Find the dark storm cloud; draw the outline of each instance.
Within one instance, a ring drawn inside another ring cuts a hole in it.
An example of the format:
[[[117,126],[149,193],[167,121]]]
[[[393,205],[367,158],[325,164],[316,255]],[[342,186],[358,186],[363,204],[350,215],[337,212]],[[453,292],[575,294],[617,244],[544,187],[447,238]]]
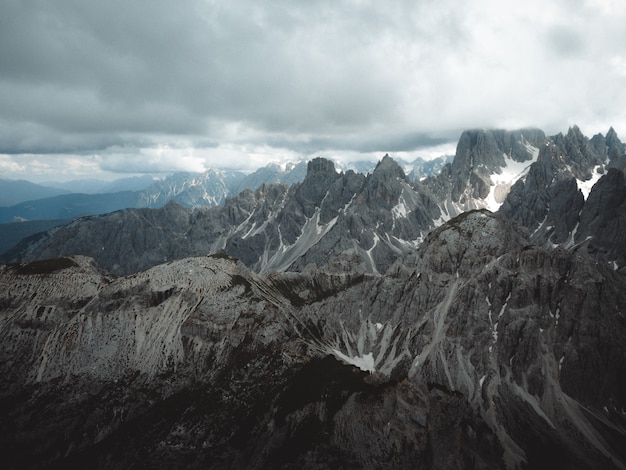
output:
[[[302,140],[288,140],[282,137],[276,138],[266,138],[264,143],[279,148],[292,148],[302,154],[311,154],[318,151],[335,150],[339,151],[343,150],[363,153],[384,152],[410,152],[432,147],[451,142],[460,134],[461,130],[454,130],[449,132],[437,135],[426,133],[391,134],[370,136],[360,134],[337,137],[313,137]]]
[[[558,133],[574,123],[591,132],[602,126],[626,127],[626,111],[617,104],[626,101],[626,56],[619,45],[626,43],[624,2],[603,1],[504,3],[493,0],[432,2],[408,0],[377,2],[363,0],[315,1],[190,0],[179,2],[160,0],[109,1],[71,0],[4,0],[0,6],[0,154],[97,154],[102,168],[120,169],[124,160],[116,149],[125,148],[161,168],[176,158],[146,158],[146,154],[162,145],[187,149],[183,157],[194,169],[203,158],[206,165],[222,163],[221,154],[251,155],[250,160],[272,152],[257,147],[270,146],[281,154],[308,154],[323,150],[370,152],[411,151],[447,139],[454,140],[462,128],[536,126]],[[9,158],[3,168],[12,168]]]
[[[394,106],[401,92],[394,89],[383,69],[367,70],[373,65],[369,55],[379,19],[366,18],[373,32],[359,26],[360,18],[350,18],[348,9],[335,8],[333,3],[311,2],[301,8],[293,8],[293,3],[274,2],[271,7],[261,6],[256,2],[187,2],[183,4],[168,1],[92,2],[66,1],[9,1],[5,7],[0,32],[0,60],[3,65],[1,103],[4,116],[18,122],[36,123],[56,131],[75,135],[80,142],[82,133],[96,132],[186,134],[219,133],[224,123],[241,122],[252,128],[267,131],[320,132],[368,124],[371,120],[385,118],[390,105]]]

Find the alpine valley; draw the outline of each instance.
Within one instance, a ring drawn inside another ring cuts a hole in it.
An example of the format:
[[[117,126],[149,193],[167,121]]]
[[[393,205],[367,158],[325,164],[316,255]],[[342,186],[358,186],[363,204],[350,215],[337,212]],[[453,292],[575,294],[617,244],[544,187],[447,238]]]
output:
[[[587,469],[626,469],[626,149],[613,129],[589,139],[575,126],[566,133],[547,137],[541,130],[470,130],[461,134],[454,159],[428,178],[411,177],[393,158],[385,155],[371,172],[339,171],[332,161],[316,157],[307,163],[306,175],[292,184],[264,183],[226,197],[212,208],[171,201],[161,207],[127,209],[79,218],[27,238],[3,255],[0,277],[0,443],[5,468],[152,468],[264,468]]]

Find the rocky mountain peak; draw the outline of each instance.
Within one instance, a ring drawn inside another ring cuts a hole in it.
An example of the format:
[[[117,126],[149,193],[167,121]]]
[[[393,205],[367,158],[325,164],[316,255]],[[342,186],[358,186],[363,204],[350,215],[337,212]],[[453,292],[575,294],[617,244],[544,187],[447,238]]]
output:
[[[439,176],[423,183],[442,201],[443,211],[449,219],[470,209],[487,208],[492,211],[496,211],[504,201],[512,185],[519,179],[525,177],[531,165],[538,157],[541,147],[545,144],[546,138],[544,133],[537,129],[524,129],[515,131],[501,130],[485,130],[481,129],[464,131],[459,140],[453,162],[445,167]]]
[[[605,140],[606,147],[608,156],[612,163],[619,165],[619,160],[625,160],[626,150],[624,145],[619,138],[615,130],[611,127],[607,133]],[[621,165],[622,169],[626,169],[626,165]]]
[[[397,162],[386,153],[385,156],[379,161],[374,170],[373,174],[379,175],[384,174],[389,177],[395,177],[403,179],[406,179],[406,176],[403,170]]]
[[[532,160],[533,152],[530,147],[539,147],[545,140],[545,134],[540,130],[531,128],[514,131],[500,129],[488,130],[469,130],[462,133],[458,143],[455,158],[452,165],[454,169],[468,169],[484,173],[505,165],[504,155],[517,162]]]
[[[567,136],[568,138],[573,139],[580,140],[585,138],[585,137],[578,126],[577,125],[573,125],[568,129]]]
[[[311,217],[322,201],[328,192],[332,184],[339,176],[332,161],[318,157],[310,161],[307,166],[307,173],[304,179],[295,192],[295,197],[302,206],[307,217]]]
[[[598,138],[594,143],[584,135],[577,126],[573,126],[568,131],[566,135],[560,133],[552,137],[549,145],[541,148],[541,153],[539,159],[549,172],[559,179],[573,176],[577,179],[583,181],[589,180],[592,176],[592,171],[595,166],[604,164],[606,159],[606,150],[602,149],[602,145],[598,143]]]
[[[375,169],[367,178],[362,192],[359,198],[359,202],[365,202],[371,207],[380,208],[389,210],[397,204],[402,193],[404,186],[408,184],[405,173],[395,160],[385,154],[382,160],[378,163]]]
[[[337,173],[334,162],[324,158],[320,157],[316,157],[308,162],[307,167],[307,177],[320,174],[336,176]]]
[[[612,126],[611,126],[608,131],[606,135],[606,138],[607,142],[617,139],[619,142],[619,139],[616,132]]]

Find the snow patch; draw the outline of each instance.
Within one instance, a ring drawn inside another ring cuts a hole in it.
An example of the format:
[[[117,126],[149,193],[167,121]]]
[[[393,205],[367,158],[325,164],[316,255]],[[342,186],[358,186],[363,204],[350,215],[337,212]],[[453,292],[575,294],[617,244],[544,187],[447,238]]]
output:
[[[526,176],[531,165],[536,162],[539,154],[539,149],[527,143],[525,146],[532,157],[527,161],[519,162],[511,158],[506,154],[504,154],[505,165],[501,168],[499,173],[495,173],[491,175],[491,182],[489,194],[485,200],[486,208],[495,213],[501,206],[509,192],[512,185],[518,180]]]
[[[398,201],[398,204],[391,209],[394,219],[399,218],[406,218],[407,215],[409,211],[408,211],[404,197],[401,195]]]
[[[380,274],[377,269],[377,266],[373,258],[372,253],[372,252],[376,247],[380,239],[377,233],[373,233],[374,238],[374,242],[372,246],[369,250],[366,250],[366,253],[371,265],[372,269],[375,274],[380,275]]]
[[[333,349],[333,352],[337,358],[343,361],[348,364],[355,366],[364,371],[372,373],[375,372],[375,367],[373,354],[371,352],[360,356],[350,357],[344,354],[340,351],[336,349]]]
[[[592,177],[588,180],[584,181],[580,180],[576,180],[578,188],[582,193],[586,201],[592,188],[603,175],[603,173],[598,172],[603,169],[603,165],[596,165],[592,172]]]

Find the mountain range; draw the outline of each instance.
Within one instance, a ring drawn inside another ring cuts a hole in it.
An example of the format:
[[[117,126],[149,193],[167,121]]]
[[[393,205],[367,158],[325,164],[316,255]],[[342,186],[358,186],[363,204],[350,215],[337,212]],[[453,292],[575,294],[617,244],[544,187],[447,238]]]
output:
[[[25,201],[47,198],[65,194],[69,192],[63,189],[35,184],[24,180],[18,180],[0,179],[0,207],[6,207],[18,204]]]
[[[0,180],[0,194],[4,195],[0,207],[0,254],[11,248],[20,240],[38,232],[41,227],[52,227],[64,224],[77,217],[101,214],[128,208],[159,208],[172,199],[189,208],[223,204],[226,197],[238,194],[245,189],[256,189],[263,184],[274,184],[281,183],[289,185],[303,180],[306,174],[306,160],[280,165],[273,162],[249,174],[237,171],[212,169],[201,173],[188,173],[178,172],[156,181],[148,176],[121,179],[110,183],[93,180],[77,181],[66,183],[54,183],[58,188],[37,185],[24,181]],[[430,161],[425,161],[419,158],[411,162],[402,161],[403,166],[417,179],[436,173],[449,157],[441,157]],[[373,169],[374,163],[365,161],[352,164],[369,171]],[[19,226],[14,224],[19,222],[32,222]]]
[[[501,213],[534,233],[534,242],[560,244],[568,248],[572,243],[595,244],[604,236],[611,247],[610,257],[619,264],[620,219],[606,212],[609,208],[596,202],[600,195],[591,195],[591,187],[598,182],[598,189],[613,182],[619,186],[619,175],[610,169],[624,171],[624,146],[611,128],[606,137],[598,135],[589,141],[576,126],[566,134],[549,137],[537,129],[514,131],[466,131],[461,136],[453,162],[446,165],[438,175],[412,182],[392,158],[385,156],[370,174],[337,171],[333,162],[320,158],[309,161],[304,181],[289,186],[278,184],[261,185],[256,191],[247,190],[225,200],[223,205],[190,209],[172,201],[157,210],[131,209],[83,219],[26,240],[5,255],[4,261],[11,262],[80,254],[94,258],[100,266],[116,274],[130,274],[169,260],[221,252],[241,260],[254,271],[302,271],[309,266],[381,274],[398,259],[414,251],[428,233],[444,222],[469,210],[484,208]],[[611,218],[615,227],[611,230],[588,234],[587,224],[606,225],[602,218]],[[581,216],[582,227],[575,225]],[[563,233],[568,233],[571,239],[565,240]]]
[[[472,130],[462,133],[454,159],[433,176],[413,179],[388,155],[370,172],[338,171],[333,162],[319,157],[308,162],[303,180],[289,184],[265,184],[226,198],[221,206],[190,208],[172,200],[160,208],[129,209],[78,219],[25,240],[5,256],[0,276],[5,289],[0,298],[0,441],[10,468],[433,468],[562,468],[575,469],[626,468],[626,319],[626,230],[626,150],[613,129],[588,139],[575,126],[566,133],[547,137],[541,130]]]

